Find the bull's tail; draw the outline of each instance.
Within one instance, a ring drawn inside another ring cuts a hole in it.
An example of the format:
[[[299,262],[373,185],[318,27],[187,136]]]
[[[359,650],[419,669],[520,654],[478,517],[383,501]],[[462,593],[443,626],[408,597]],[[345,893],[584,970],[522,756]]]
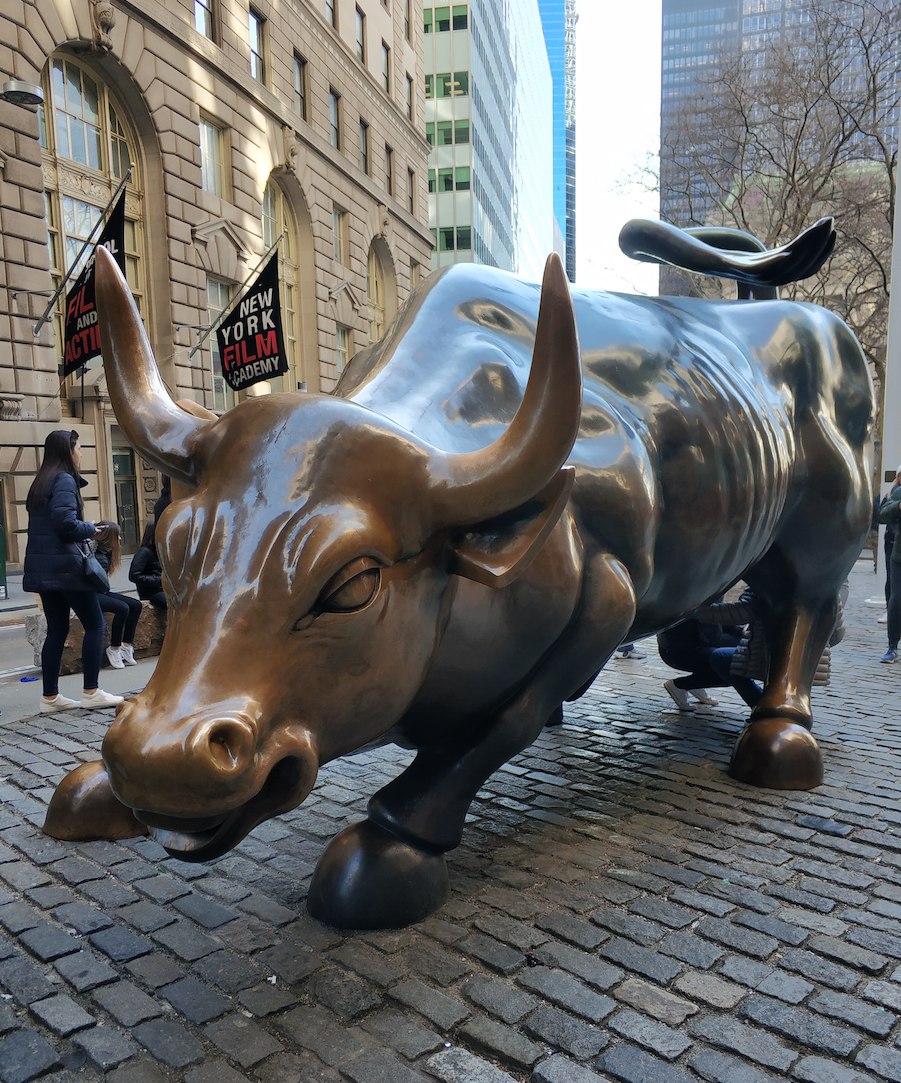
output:
[[[785,245],[769,250],[755,237],[743,231],[721,227],[700,227],[683,230],[664,222],[640,219],[631,220],[622,229],[618,240],[622,251],[632,258],[646,262],[665,263],[693,272],[734,279],[739,283],[739,298],[765,299],[778,297],[778,287],[811,276],[817,272],[832,252],[836,238],[833,219],[825,216]]]

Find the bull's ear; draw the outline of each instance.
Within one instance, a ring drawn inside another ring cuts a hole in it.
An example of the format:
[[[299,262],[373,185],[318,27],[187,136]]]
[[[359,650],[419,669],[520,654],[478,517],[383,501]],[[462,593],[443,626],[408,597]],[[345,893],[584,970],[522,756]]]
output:
[[[452,541],[451,564],[450,569],[452,573],[493,588],[504,587],[524,572],[558,521],[567,503],[575,476],[574,468],[568,467],[560,470],[549,485],[533,499],[506,515],[472,527],[465,533]]]

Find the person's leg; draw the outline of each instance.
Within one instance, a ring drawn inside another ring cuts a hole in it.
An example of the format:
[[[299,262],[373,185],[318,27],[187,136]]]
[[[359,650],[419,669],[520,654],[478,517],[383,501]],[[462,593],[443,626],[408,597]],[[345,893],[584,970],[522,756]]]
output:
[[[891,564],[892,566],[891,554],[893,546],[893,542],[886,542],[884,537],[885,584],[885,591],[886,607],[889,604],[891,592]]]
[[[127,645],[133,646],[136,631],[142,610],[141,602],[137,599],[129,596],[121,595],[121,597],[128,606],[128,614],[126,618],[122,638],[122,642]]]
[[[887,615],[887,626],[888,650],[881,661],[894,661],[892,654],[896,654],[901,636],[901,563],[894,561],[890,561],[888,566],[890,571],[891,581],[891,590],[888,602]]]
[[[116,593],[111,592],[98,595],[101,611],[105,613],[111,613],[113,617],[110,634],[110,645],[114,648],[119,648],[123,641],[123,635],[129,611],[129,607],[125,599]]]
[[[47,624],[47,631],[41,654],[41,663],[44,698],[49,699],[58,696],[59,686],[59,675],[65,641],[69,631],[70,609],[64,595],[59,592],[40,593],[43,610]]]
[[[154,607],[161,609],[167,609],[167,602],[165,592],[161,590],[153,595],[148,599]]]
[[[83,676],[83,686],[86,693],[95,692],[98,687],[98,679],[103,647],[105,623],[97,594],[92,591],[70,592],[66,597],[69,604],[82,624],[84,629],[82,656]]]
[[[719,686],[731,685],[749,707],[755,707],[762,694],[762,687],[749,677],[731,675],[731,668],[733,657],[736,651],[735,646],[715,648],[711,653],[709,663],[721,682]]]

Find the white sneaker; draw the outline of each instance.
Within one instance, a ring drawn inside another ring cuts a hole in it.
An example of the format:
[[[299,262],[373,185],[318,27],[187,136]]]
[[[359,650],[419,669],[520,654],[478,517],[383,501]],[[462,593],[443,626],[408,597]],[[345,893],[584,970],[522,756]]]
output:
[[[112,706],[120,704],[124,702],[124,697],[109,693],[101,689],[97,689],[93,694],[83,693],[80,705],[83,707],[92,708]]]
[[[76,701],[58,694],[56,698],[50,701],[41,697],[40,709],[41,713],[53,713],[79,707],[81,705]]]
[[[887,614],[884,614],[878,618],[877,623],[882,624],[887,624]]]
[[[127,644],[123,643],[119,649],[122,660],[126,666],[133,666],[138,664],[138,663],[134,655],[134,646],[131,644]]]
[[[618,649],[619,656],[624,659],[637,660],[642,660],[645,658],[645,654],[633,646],[631,646],[627,649]]]
[[[718,706],[718,701],[710,696],[706,689],[701,688],[699,689],[689,690],[689,694],[699,703],[706,706]]]
[[[666,680],[663,685],[665,689],[676,704],[680,711],[691,711],[691,705],[688,692],[676,686],[673,680]]]
[[[122,655],[122,648],[110,645],[106,649],[106,654],[112,668],[122,669],[126,666]]]

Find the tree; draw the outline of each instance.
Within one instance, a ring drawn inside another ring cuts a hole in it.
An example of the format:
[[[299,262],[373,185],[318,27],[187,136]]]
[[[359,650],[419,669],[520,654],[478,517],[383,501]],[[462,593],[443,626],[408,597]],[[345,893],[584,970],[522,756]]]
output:
[[[698,78],[696,98],[663,115],[661,157],[661,209],[664,217],[689,217],[673,224],[729,225],[748,231],[770,246],[784,243],[822,215],[834,215],[838,237],[835,252],[818,276],[784,289],[784,296],[819,302],[843,317],[856,332],[871,361],[880,391],[884,375],[901,91],[901,54],[897,29],[901,26],[901,0],[786,0],[779,26],[764,25],[758,33],[745,32],[740,46],[724,53]],[[707,281],[694,279],[686,293],[711,289]]]

